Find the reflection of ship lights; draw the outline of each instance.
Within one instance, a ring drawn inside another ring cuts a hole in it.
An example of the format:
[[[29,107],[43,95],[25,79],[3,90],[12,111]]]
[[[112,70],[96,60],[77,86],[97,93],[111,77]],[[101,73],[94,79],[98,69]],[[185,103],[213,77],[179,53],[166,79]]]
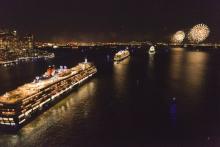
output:
[[[123,60],[119,63],[118,64],[114,63],[114,78],[115,86],[114,86],[119,93],[121,93],[124,88],[122,87],[125,87],[127,80],[126,82],[126,78],[129,62],[130,62],[130,58],[129,57]]]
[[[177,118],[176,114],[177,114],[176,104],[173,100],[172,102],[170,102],[169,112],[170,116],[171,124],[173,127],[176,127],[176,118],[177,120],[176,116]]]

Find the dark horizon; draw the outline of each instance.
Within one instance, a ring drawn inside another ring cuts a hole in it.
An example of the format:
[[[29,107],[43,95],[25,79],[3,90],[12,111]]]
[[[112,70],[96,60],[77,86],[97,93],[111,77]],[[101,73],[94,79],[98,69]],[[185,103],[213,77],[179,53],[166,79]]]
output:
[[[220,42],[220,30],[218,27],[220,24],[220,9],[217,0],[210,1],[206,0],[201,1],[197,0],[193,1],[188,0],[182,1],[169,0],[171,1],[155,0],[146,1],[142,0],[134,1],[130,0],[117,2],[117,0],[105,1],[98,0],[90,1],[76,1],[66,0],[62,1],[54,0],[34,0],[30,1],[26,0],[16,1],[9,1],[3,0],[3,1],[0,7],[0,15],[1,19],[0,26],[2,28],[15,28],[20,34],[29,33],[33,33],[37,41],[69,41],[73,40],[80,41],[130,41],[135,40],[142,41],[147,40],[168,41],[171,35],[172,34],[179,30],[188,31],[193,26],[199,23],[203,23],[208,25],[211,31],[210,36],[207,41],[216,42]]]

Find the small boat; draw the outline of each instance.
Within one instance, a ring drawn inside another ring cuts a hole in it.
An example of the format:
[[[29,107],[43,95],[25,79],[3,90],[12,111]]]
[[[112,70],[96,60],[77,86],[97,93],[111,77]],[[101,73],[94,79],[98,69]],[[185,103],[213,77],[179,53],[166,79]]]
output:
[[[154,46],[151,46],[148,52],[150,54],[155,54],[156,53],[155,48]]]
[[[126,49],[127,50],[122,50],[116,53],[114,57],[114,61],[118,61],[117,62],[122,60],[130,56],[130,52]]]

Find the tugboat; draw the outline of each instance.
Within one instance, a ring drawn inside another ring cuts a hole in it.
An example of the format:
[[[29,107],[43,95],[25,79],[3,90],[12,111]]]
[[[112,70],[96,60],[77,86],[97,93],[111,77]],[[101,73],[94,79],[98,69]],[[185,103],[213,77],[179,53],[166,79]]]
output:
[[[152,55],[156,53],[155,48],[154,46],[151,46],[148,52],[151,56]]]

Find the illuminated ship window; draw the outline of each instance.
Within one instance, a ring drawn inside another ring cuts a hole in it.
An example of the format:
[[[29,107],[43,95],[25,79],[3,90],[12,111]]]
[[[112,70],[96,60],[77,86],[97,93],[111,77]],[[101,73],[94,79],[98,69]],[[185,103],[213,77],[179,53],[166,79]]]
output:
[[[11,123],[11,125],[15,125],[15,123]]]
[[[4,122],[5,121],[9,120],[7,118],[3,118]]]

